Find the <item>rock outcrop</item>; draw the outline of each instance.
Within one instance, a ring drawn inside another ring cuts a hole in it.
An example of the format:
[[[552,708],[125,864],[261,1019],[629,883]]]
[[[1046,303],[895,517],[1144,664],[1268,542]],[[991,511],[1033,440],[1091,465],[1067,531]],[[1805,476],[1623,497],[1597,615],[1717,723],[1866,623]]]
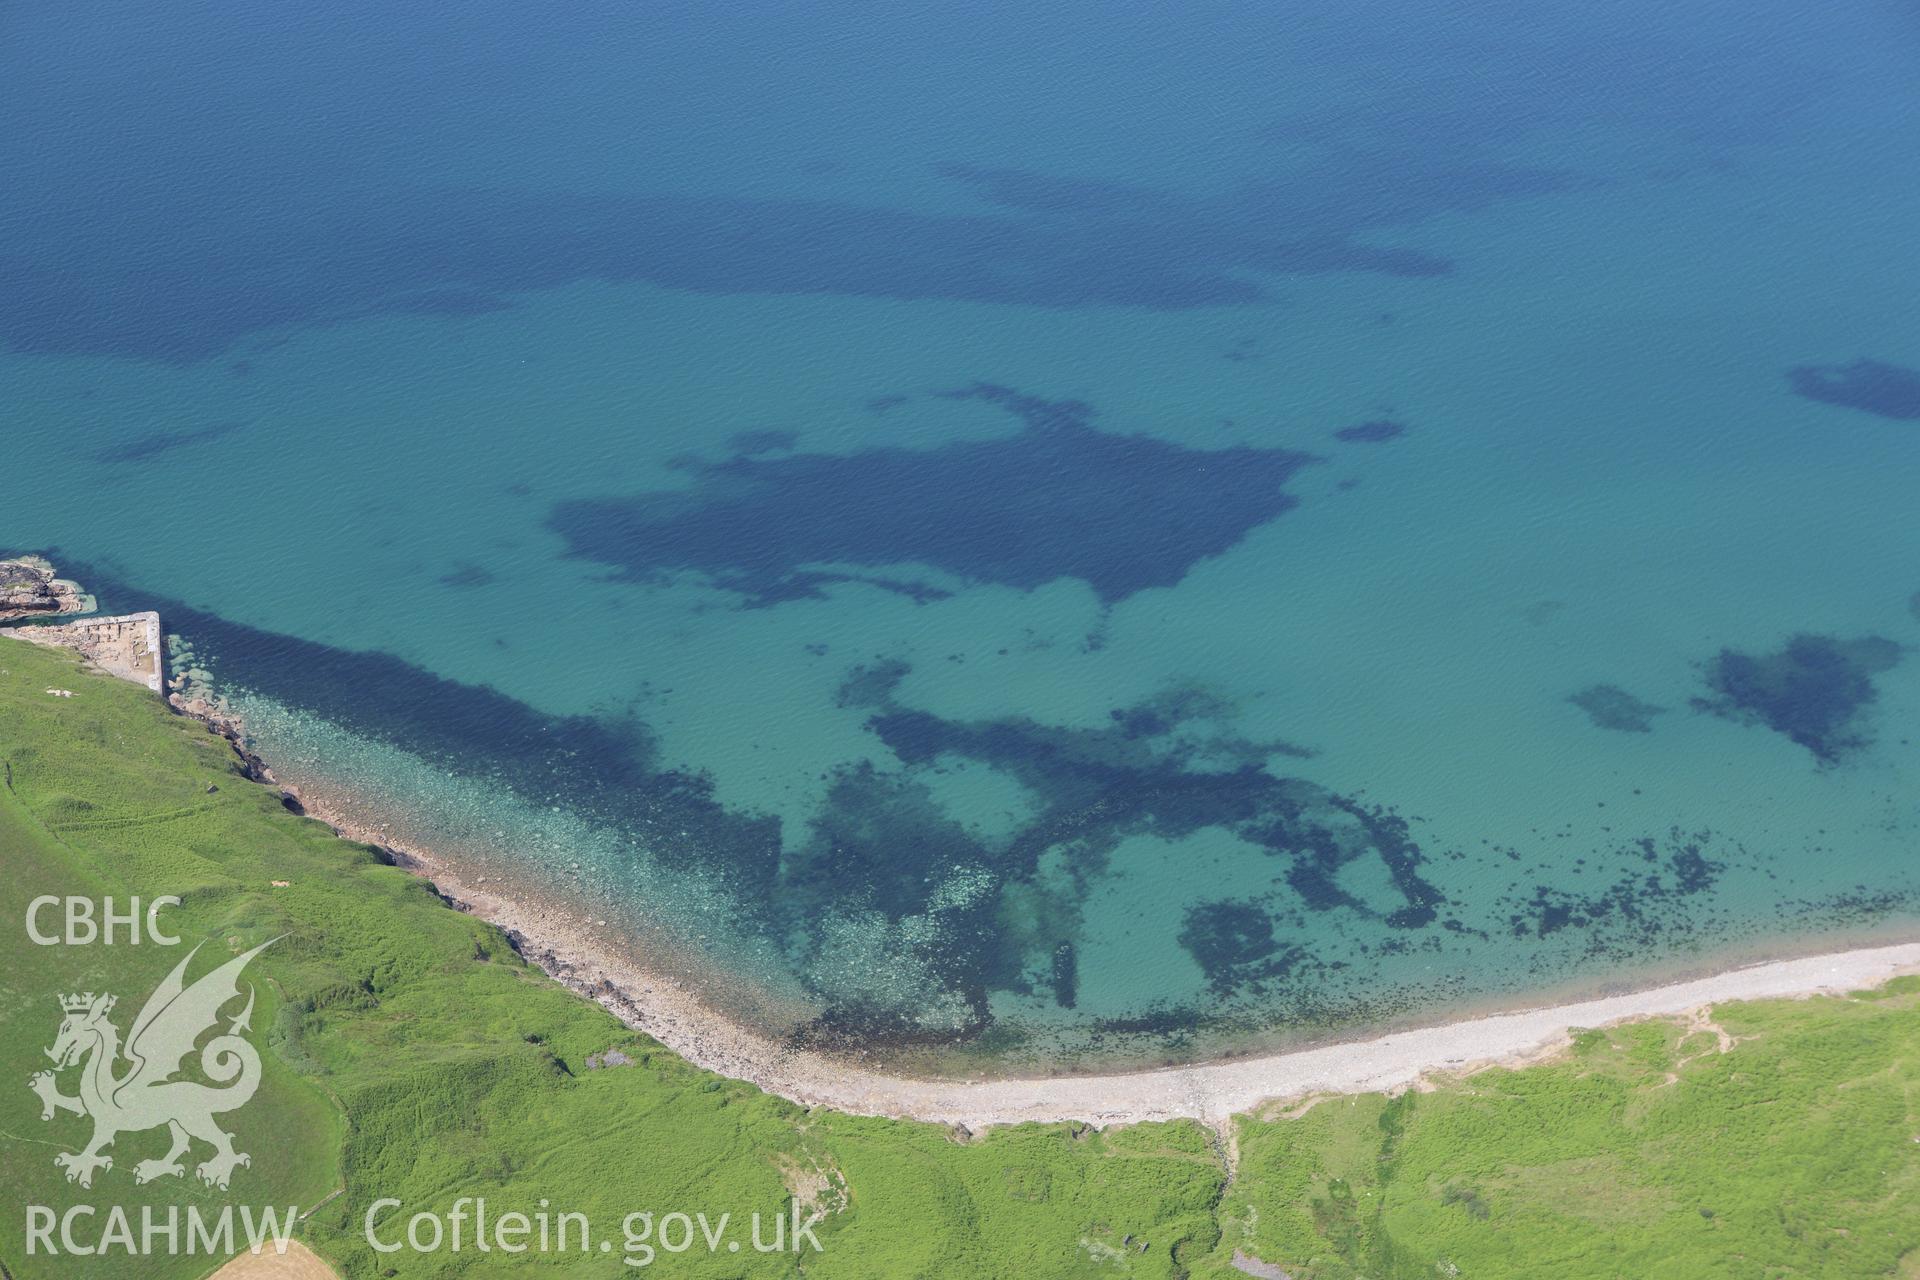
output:
[[[19,558],[0,560],[0,622],[91,611],[95,603],[77,584],[57,578],[53,566],[45,560],[33,555]]]

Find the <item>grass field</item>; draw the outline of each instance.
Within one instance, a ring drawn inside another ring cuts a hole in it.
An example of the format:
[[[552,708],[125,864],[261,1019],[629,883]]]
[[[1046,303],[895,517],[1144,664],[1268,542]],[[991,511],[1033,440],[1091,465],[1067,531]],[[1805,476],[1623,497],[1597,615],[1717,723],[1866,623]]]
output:
[[[1633,1277],[1637,1280],[1920,1276],[1920,979],[1901,978],[1868,998],[1721,1005],[1711,1029],[1658,1021],[1581,1034],[1567,1059],[1518,1071],[1486,1072],[1431,1094],[1329,1100],[1296,1119],[1245,1120],[1240,1127],[1241,1175],[1221,1212],[1243,1249],[1263,1257],[1326,1259],[1308,1274],[1327,1277],[1532,1276]]]
[[[1920,1277],[1920,983],[1904,981],[1866,998],[1722,1006],[1713,1026],[1655,1022],[1582,1035],[1568,1059],[1519,1071],[1483,1073],[1429,1093],[1343,1098],[1238,1122],[1232,1175],[1217,1136],[1185,1122],[1097,1132],[1072,1125],[1024,1126],[967,1139],[942,1127],[809,1111],[695,1069],[525,965],[493,927],[444,907],[426,884],[280,806],[277,793],[243,779],[226,744],[136,686],[83,673],[69,654],[0,640],[0,926],[7,963],[0,981],[0,1258],[10,1276],[203,1277],[223,1258],[27,1256],[24,1206],[114,1206],[298,1206],[301,1238],[347,1277],[631,1273],[650,1247],[652,1268],[672,1275],[869,1277],[1232,1276],[1235,1250],[1307,1277]],[[165,921],[200,952],[193,973],[277,937],[247,971],[257,995],[251,1037],[266,1064],[259,1096],[221,1119],[252,1159],[223,1194],[187,1177],[135,1186],[131,1167],[166,1147],[164,1131],[122,1134],[90,1190],[67,1183],[52,1156],[86,1141],[87,1121],[64,1112],[45,1122],[27,1083],[59,1027],[64,992],[114,991],[122,1029],[186,947],[32,945],[23,928],[27,902],[43,894],[184,899]],[[587,1251],[376,1253],[361,1228],[375,1200],[401,1200],[380,1230],[391,1241],[418,1210],[445,1216],[464,1197],[485,1197],[489,1214],[584,1213],[595,1236]],[[666,1252],[657,1233],[628,1252],[621,1221],[635,1212],[731,1215],[719,1248]],[[746,1223],[761,1213],[764,1239],[798,1196],[822,1249],[756,1253]],[[612,1048],[632,1064],[591,1069],[589,1059]]]

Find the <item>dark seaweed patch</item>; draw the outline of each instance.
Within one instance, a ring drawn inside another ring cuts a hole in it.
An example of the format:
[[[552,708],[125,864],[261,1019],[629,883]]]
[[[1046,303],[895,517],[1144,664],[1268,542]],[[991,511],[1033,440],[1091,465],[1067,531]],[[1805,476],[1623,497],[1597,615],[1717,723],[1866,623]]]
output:
[[[640,115],[624,88],[587,73],[571,95],[545,93],[555,49],[576,48],[630,67],[749,48],[767,33],[752,6],[713,7],[713,23],[683,23],[675,6],[636,27],[625,5],[562,6],[539,31],[540,48],[516,47],[513,6],[483,5],[456,29],[422,6],[383,7],[389,47],[417,51],[404,75],[325,24],[270,24],[204,5],[180,13],[183,47],[233,49],[228,111],[210,112],[185,65],[125,77],[112,96],[94,91],[100,51],[79,41],[34,45],[34,64],[7,67],[17,83],[0,225],[20,229],[0,267],[0,341],[49,350],[192,359],[256,330],[409,308],[461,315],[521,292],[577,281],[640,280],[702,293],[944,298],[1054,306],[1207,306],[1262,298],[1268,273],[1319,269],[1440,273],[1448,262],[1379,232],[1592,183],[1504,159],[1532,150],[1599,161],[1588,140],[1596,120],[1646,141],[1666,165],[1715,158],[1731,143],[1762,137],[1822,86],[1813,73],[1749,42],[1700,41],[1663,22],[1620,22],[1596,6],[1597,25],[1506,22],[1500,40],[1411,52],[1371,24],[1332,24],[1310,38],[1332,65],[1379,67],[1379,85],[1354,84],[1267,124],[1263,108],[1228,126],[1255,157],[1246,171],[1209,170],[1191,191],[1125,181],[1128,159],[1098,146],[1108,127],[1057,111],[1039,122],[1072,151],[1074,168],[1116,163],[1113,175],[1086,179],[955,163],[946,172],[981,196],[981,206],[944,216],[873,207],[885,166],[915,152],[867,147],[836,158],[772,157],[754,130],[729,131],[710,159],[758,188],[793,173],[837,172],[855,197],[811,200],[628,191],[631,175],[594,145],[593,129],[640,125],[660,139],[687,138],[708,110],[700,94],[669,95]],[[1274,49],[1251,59],[1203,58],[1210,87],[1165,113],[1168,137],[1200,140],[1222,128],[1213,107],[1303,51]],[[769,67],[764,83],[731,85],[736,108],[758,117],[791,102],[809,153],[824,145],[835,121],[784,67]],[[878,15],[829,37],[878,70],[916,33]],[[1100,31],[1101,10],[1074,17],[1073,55],[1117,74],[1135,37]],[[509,169],[453,164],[480,145],[549,159],[538,185]],[[958,119],[979,118],[1004,86],[982,74],[941,105]],[[884,103],[884,85],[847,81],[849,124]],[[1061,32],[1014,22],[990,37],[1041,51]],[[945,73],[967,65],[964,49],[931,50]],[[899,121],[903,138],[933,137],[911,110]],[[118,24],[101,30],[121,50],[138,34]],[[502,190],[453,184],[497,175]],[[175,143],[160,164],[153,137]]]
[[[1332,432],[1335,438],[1344,442],[1379,443],[1397,438],[1405,434],[1407,429],[1404,424],[1390,420],[1375,420],[1344,427]]]
[[[93,461],[103,464],[113,464],[145,461],[179,448],[220,439],[241,430],[243,423],[222,423],[195,430],[154,433],[130,442],[100,450],[91,455]]]
[[[1873,636],[1848,641],[1800,633],[1775,653],[1754,655],[1725,649],[1705,666],[1705,678],[1712,696],[1693,699],[1697,709],[1743,723],[1764,725],[1806,748],[1823,764],[1835,764],[1869,744],[1871,739],[1859,724],[1863,710],[1878,697],[1873,677],[1899,663],[1905,651],[1897,642]]]
[[[488,585],[496,581],[495,575],[484,567],[470,563],[463,562],[447,573],[438,577],[437,581],[442,585],[454,588],[473,588]]]
[[[1911,888],[1871,890],[1866,885],[1856,885],[1849,889],[1811,899],[1794,900],[1785,904],[1785,909],[1801,928],[1810,931],[1818,929],[1845,929],[1900,913],[1910,915],[1920,908],[1920,891]]]
[[[1791,389],[1800,396],[1827,404],[1854,409],[1895,420],[1920,420],[1920,371],[1901,366],[1869,359],[1861,359],[1846,365],[1810,365],[1791,368],[1787,375]]]
[[[1185,722],[1222,720],[1229,717],[1233,710],[1228,702],[1207,690],[1193,686],[1174,686],[1129,707],[1113,709],[1108,716],[1125,737],[1142,738],[1164,735]]]
[[[1249,981],[1283,975],[1300,954],[1296,947],[1283,951],[1274,935],[1273,920],[1267,912],[1251,902],[1217,901],[1194,905],[1187,911],[1177,940],[1202,969],[1216,994],[1228,994]]]
[[[1220,732],[1182,735],[1169,725],[1153,740],[1141,737],[1135,709],[1121,709],[1110,728],[1078,729],[1044,726],[1020,719],[956,723],[919,710],[892,708],[870,719],[869,726],[905,765],[932,766],[945,754],[975,760],[1007,772],[1043,799],[1046,808],[1009,842],[999,862],[1015,878],[1031,875],[1042,853],[1056,847],[1070,849],[1076,866],[1093,873],[1123,838],[1138,833],[1176,840],[1210,828],[1222,828],[1286,861],[1283,878],[1313,910],[1350,909],[1402,928],[1422,928],[1445,897],[1419,873],[1424,857],[1403,819],[1382,809],[1371,809],[1306,781],[1276,777],[1253,759],[1287,752]],[[1334,885],[1334,875],[1349,862],[1368,855],[1380,858],[1403,901],[1385,910],[1357,901]]]
[[[729,450],[737,456],[752,456],[791,449],[797,440],[797,433],[785,430],[761,429],[735,433],[729,440]]]
[[[380,309],[405,314],[452,317],[485,315],[511,309],[512,303],[498,294],[463,288],[440,288],[422,290],[398,295]]]
[[[1566,700],[1582,709],[1596,727],[1613,731],[1647,733],[1652,731],[1652,717],[1665,712],[1665,708],[1642,701],[1625,690],[1610,684],[1595,684],[1571,695]]]
[[[863,766],[839,771],[806,849],[789,855],[780,893],[781,909],[791,921],[824,918],[850,900],[939,932],[941,969],[949,991],[972,1002],[974,1023],[987,1018],[984,996],[993,989],[1027,993],[1047,983],[1058,1005],[1078,1000],[1077,952],[1078,904],[1128,836],[1149,835],[1171,840],[1216,827],[1262,847],[1277,859],[1274,890],[1283,895],[1302,863],[1312,862],[1327,880],[1355,858],[1380,857],[1402,900],[1382,904],[1302,895],[1302,905],[1321,910],[1346,909],[1412,931],[1430,922],[1441,895],[1419,875],[1422,855],[1402,820],[1302,781],[1277,778],[1265,770],[1264,761],[1299,749],[1235,737],[1226,727],[1233,710],[1215,694],[1180,687],[1110,713],[1107,726],[1084,729],[1042,725],[1019,718],[956,722],[891,700],[904,664],[882,662],[854,669],[841,694],[847,705],[881,703],[867,724],[903,765],[900,775]],[[919,781],[961,760],[987,765],[1020,782],[1037,801],[1032,816],[992,841],[975,837],[943,815]],[[1303,959],[1290,951],[1216,963],[1208,981],[1221,996],[1288,976]],[[965,904],[934,907],[940,875],[956,865],[991,877],[995,890]],[[1049,904],[1030,927],[1010,928],[998,905],[1037,894]],[[1058,859],[1075,889],[1041,888],[1039,868]],[[1190,942],[1207,932],[1203,919],[1189,929]]]
[[[1508,927],[1515,937],[1545,938],[1570,928],[1591,930],[1590,949],[1632,952],[1667,935],[1685,932],[1701,923],[1695,914],[1680,907],[1681,900],[1710,892],[1727,868],[1727,861],[1706,856],[1714,837],[1708,832],[1689,833],[1670,831],[1663,844],[1647,837],[1616,853],[1622,860],[1635,855],[1654,865],[1654,869],[1624,873],[1603,889],[1584,894],[1549,885],[1533,884],[1530,893],[1506,897],[1501,904],[1509,909]]]
[[[690,488],[560,502],[548,523],[568,541],[569,554],[614,565],[627,580],[658,581],[692,570],[760,605],[819,595],[825,584],[855,579],[910,593],[942,593],[942,588],[898,576],[864,577],[820,566],[925,564],[972,581],[1033,588],[1063,577],[1079,578],[1110,603],[1145,589],[1175,585],[1198,562],[1234,547],[1248,531],[1297,505],[1283,486],[1312,456],[1278,448],[1189,449],[1153,437],[1112,435],[1090,427],[1091,408],[1076,401],[1052,401],[986,383],[951,394],[995,403],[1020,418],[1027,429],[1007,439],[958,441],[921,451],[882,446],[847,455],[793,454],[776,458],[736,457],[714,464],[689,459]]]
[[[911,665],[901,659],[880,659],[871,664],[860,664],[849,670],[836,694],[835,704],[840,707],[876,707],[888,704],[898,684],[911,670]]]
[[[630,837],[669,865],[694,868],[724,884],[738,903],[738,927],[785,954],[798,980],[811,984],[824,1012],[795,1035],[799,1043],[865,1049],[969,1042],[983,1051],[1019,1041],[1020,1026],[993,1022],[991,997],[1002,992],[1076,1008],[1087,937],[1081,911],[1130,837],[1173,841],[1214,830],[1254,847],[1248,859],[1271,874],[1239,898],[1204,903],[1162,924],[1202,967],[1216,1007],[1164,1006],[1077,1026],[1089,1045],[1178,1051],[1200,1034],[1249,1035],[1283,1024],[1301,1031],[1402,1014],[1422,1000],[1460,994],[1413,985],[1359,995],[1332,981],[1349,957],[1438,949],[1456,934],[1486,936],[1452,916],[1466,906],[1493,911],[1518,937],[1561,940],[1579,930],[1590,953],[1637,961],[1649,945],[1715,926],[1713,890],[1736,854],[1705,833],[1626,842],[1611,852],[1614,882],[1585,894],[1561,887],[1587,860],[1536,867],[1493,902],[1450,905],[1432,882],[1412,821],[1390,809],[1270,771],[1289,749],[1234,733],[1235,706],[1217,691],[1179,686],[1109,712],[1090,728],[1046,725],[1022,718],[953,720],[899,702],[905,662],[876,657],[850,673],[839,698],[893,755],[832,770],[792,840],[776,819],[722,806],[708,777],[664,765],[648,725],[627,707],[583,717],[553,717],[492,690],[444,680],[389,655],[346,651],[253,629],[131,589],[90,565],[68,564],[113,609],[156,607],[210,658],[219,681],[259,691],[541,805],[558,805]],[[940,801],[939,774],[962,762],[998,771],[1024,787],[1030,802],[1010,828],[982,835]],[[850,915],[853,930],[875,926],[914,975],[911,989],[840,990],[832,962]],[[1321,962],[1291,942],[1311,913],[1365,920],[1392,930]]]
[[[973,1001],[974,1020],[958,1028],[930,1030],[917,1022],[912,1009],[869,1001],[840,1001],[787,1035],[792,1047],[830,1052],[867,1054],[877,1048],[911,1049],[918,1048],[938,1049],[981,1039],[989,1033],[991,1023],[980,1000]]]
[[[841,769],[833,778],[803,846],[788,857],[783,868],[784,892],[806,895],[840,910],[851,903],[896,919],[924,911],[943,874],[951,867],[977,865],[990,855],[936,803],[926,786],[916,778],[878,771],[864,762]]]
[[[503,309],[515,294],[587,280],[635,281],[706,294],[812,294],[905,300],[937,299],[1061,308],[1132,307],[1167,310],[1259,303],[1270,295],[1259,277],[1275,273],[1370,272],[1401,276],[1445,275],[1450,261],[1418,250],[1370,245],[1358,235],[1442,212],[1578,187],[1566,174],[1488,166],[1411,169],[1396,158],[1368,165],[1349,158],[1291,183],[1250,186],[1214,200],[1016,172],[949,166],[947,175],[983,194],[996,211],[945,215],[851,203],[698,195],[436,189],[411,182],[342,183],[323,166],[248,165],[243,195],[234,183],[160,184],[129,178],[115,202],[49,201],[29,185],[0,202],[0,220],[34,221],[55,237],[39,262],[0,263],[0,344],[35,354],[100,354],[188,363],[218,355],[250,333],[388,314],[463,317]],[[143,288],[123,287],[137,271]]]
[[[1075,226],[1042,216],[948,216],[854,204],[733,197],[426,189],[402,183],[366,190],[260,174],[240,200],[230,190],[147,187],[106,209],[72,202],[58,216],[18,195],[0,210],[56,229],[62,271],[27,262],[0,265],[0,343],[26,353],[114,355],[186,363],[219,355],[251,332],[390,314],[461,317],[506,306],[511,295],[587,280],[641,281],[702,294],[813,294],[906,300],[939,299],[1066,308],[1125,306],[1169,310],[1259,302],[1267,292],[1239,270],[1435,272],[1445,263],[1417,253],[1336,242],[1297,246],[1271,242],[1263,231],[1201,254],[1172,252],[1173,244],[1196,245],[1187,227],[1111,228],[1111,236],[1087,237]],[[143,209],[137,224],[123,216],[129,200]],[[142,273],[142,289],[123,287],[134,271]]]
[[[1057,946],[1051,959],[1050,974],[1057,1005],[1070,1010],[1076,1006],[1078,985],[1077,952],[1073,942],[1063,942]]]
[[[949,164],[941,172],[972,187],[987,203],[1056,225],[1082,228],[1091,244],[1118,233],[1128,245],[1145,251],[1152,244],[1173,263],[1191,261],[1197,253],[1221,271],[1302,272],[1353,271],[1417,277],[1449,274],[1450,260],[1420,251],[1372,246],[1354,238],[1357,233],[1448,210],[1474,210],[1508,200],[1581,189],[1590,184],[1569,172],[1462,159],[1456,162],[1382,151],[1376,138],[1366,148],[1329,147],[1324,159],[1286,177],[1253,182],[1216,196],[1196,196],[1129,183],[1059,177],[1030,170]]]
[[[115,610],[158,609],[171,630],[187,636],[211,659],[220,683],[265,692],[287,706],[314,714],[373,740],[392,744],[454,773],[481,778],[538,805],[558,805],[635,836],[668,865],[701,866],[720,873],[751,908],[780,866],[780,826],[775,818],[725,809],[714,799],[712,780],[701,774],[662,766],[651,728],[624,708],[593,716],[553,716],[490,688],[447,680],[390,654],[347,650],[283,634],[263,631],[128,585],[102,568],[66,559],[61,561]]]

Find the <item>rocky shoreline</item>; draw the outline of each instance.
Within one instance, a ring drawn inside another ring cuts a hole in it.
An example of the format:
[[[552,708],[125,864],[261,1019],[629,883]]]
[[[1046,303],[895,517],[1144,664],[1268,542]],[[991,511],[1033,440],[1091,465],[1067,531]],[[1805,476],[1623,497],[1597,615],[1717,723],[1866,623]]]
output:
[[[1702,1019],[1711,1005],[1725,1001],[1845,993],[1920,971],[1920,943],[1868,947],[1756,964],[1605,997],[1460,1019],[1362,1040],[1163,1069],[1026,1079],[934,1079],[900,1076],[780,1042],[739,1025],[708,1006],[681,979],[627,959],[617,931],[517,886],[464,881],[458,868],[426,850],[406,848],[333,815],[325,802],[279,780],[246,742],[243,723],[207,700],[174,695],[173,705],[228,740],[254,779],[278,786],[288,808],[324,822],[340,836],[377,847],[394,864],[427,878],[446,903],[499,926],[526,960],[695,1065],[748,1082],[803,1106],[945,1124],[964,1134],[1003,1124],[1072,1121],[1098,1127],[1187,1118],[1224,1130],[1230,1118],[1270,1104],[1320,1096],[1423,1088],[1433,1078],[1537,1061],[1565,1049],[1573,1030],[1657,1017]]]
[[[90,612],[95,608],[95,600],[76,583],[58,578],[54,566],[44,558],[28,555],[10,559],[0,559],[0,623]]]

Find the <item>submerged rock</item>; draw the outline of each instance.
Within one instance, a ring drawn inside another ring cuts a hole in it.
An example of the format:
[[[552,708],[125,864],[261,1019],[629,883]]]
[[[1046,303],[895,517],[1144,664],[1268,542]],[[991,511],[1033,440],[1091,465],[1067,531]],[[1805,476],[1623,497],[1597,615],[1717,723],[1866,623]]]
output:
[[[1871,737],[1858,725],[1861,712],[1878,696],[1873,677],[1899,664],[1905,652],[1902,645],[1877,635],[1848,640],[1802,633],[1791,638],[1779,652],[1753,655],[1725,649],[1706,665],[1705,677],[1713,696],[1695,699],[1695,708],[1744,723],[1764,725],[1806,748],[1823,764],[1833,764],[1869,744]]]
[[[1382,443],[1404,435],[1407,429],[1404,424],[1391,420],[1373,420],[1341,428],[1332,433],[1334,438],[1346,442],[1371,443]]]
[[[1569,696],[1567,700],[1582,709],[1596,727],[1615,731],[1647,733],[1652,731],[1651,717],[1663,713],[1667,708],[1645,702],[1617,686],[1606,684],[1596,684]]]
[[[1789,385],[1796,394],[1821,403],[1850,408],[1895,420],[1920,420],[1920,371],[1872,359],[1861,359],[1846,365],[1813,365],[1796,367],[1788,371]]]

